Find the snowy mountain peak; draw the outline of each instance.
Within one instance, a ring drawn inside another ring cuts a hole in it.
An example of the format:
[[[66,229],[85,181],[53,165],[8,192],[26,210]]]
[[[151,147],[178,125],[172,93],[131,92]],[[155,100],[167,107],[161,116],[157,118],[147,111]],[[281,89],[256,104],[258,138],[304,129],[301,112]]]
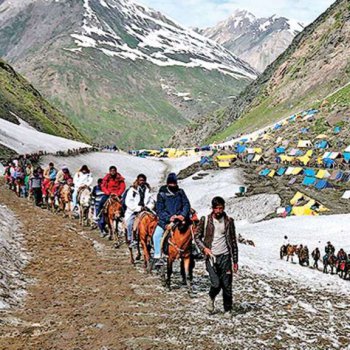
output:
[[[250,66],[216,43],[188,29],[182,27],[160,13],[128,0],[84,0],[84,17],[80,32],[72,33],[72,37],[79,48],[94,48],[109,56],[118,57],[123,59],[140,60],[146,60],[160,66],[172,66],[197,67],[214,70],[237,77],[246,77],[253,80],[257,74]]]
[[[247,11],[238,9],[229,17],[225,20],[220,22],[214,27],[198,31],[205,36],[216,41],[228,49],[233,53],[249,63],[258,71],[262,71],[280,55],[289,45],[295,36],[304,28],[302,24],[295,20],[278,16],[274,13],[271,17],[259,18]]]

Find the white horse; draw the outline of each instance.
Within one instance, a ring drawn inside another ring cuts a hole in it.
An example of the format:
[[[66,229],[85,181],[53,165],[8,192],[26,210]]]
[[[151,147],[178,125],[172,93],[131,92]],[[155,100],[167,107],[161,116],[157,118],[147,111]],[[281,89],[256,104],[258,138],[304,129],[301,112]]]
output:
[[[82,189],[81,190],[78,196],[79,212],[79,221],[81,226],[89,226],[91,223],[90,211],[91,201],[91,192],[90,188],[86,186]]]

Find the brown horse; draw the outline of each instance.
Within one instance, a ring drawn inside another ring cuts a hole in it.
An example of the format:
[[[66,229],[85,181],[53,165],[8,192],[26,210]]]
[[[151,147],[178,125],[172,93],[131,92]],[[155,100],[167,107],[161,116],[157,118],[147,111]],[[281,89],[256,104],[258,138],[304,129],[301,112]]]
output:
[[[118,228],[120,223],[122,225],[122,229],[126,237],[126,227],[124,222],[122,218],[123,214],[123,210],[121,201],[119,197],[115,195],[111,195],[105,204],[104,209],[102,215],[105,215],[105,222],[107,223],[109,231],[109,240],[115,241],[115,248],[119,248],[122,243],[120,240],[119,232]]]
[[[61,186],[60,187],[58,191],[58,196],[59,208],[63,213],[64,217],[68,216],[70,219],[72,216],[71,206],[72,196],[72,187],[71,185],[66,183]]]
[[[293,262],[293,260],[294,254],[298,254],[298,252],[299,250],[297,245],[294,245],[288,244],[286,245],[282,245],[282,247],[280,249],[280,257],[282,260],[284,256],[287,256],[287,261],[289,261],[290,256],[291,258],[291,262]]]
[[[46,195],[44,199],[46,206],[48,210],[54,211],[55,207],[55,185],[54,181],[50,181],[50,182],[46,190]]]
[[[137,232],[136,236],[138,236],[138,240],[141,244],[142,249],[144,258],[144,265],[145,269],[150,269],[150,255],[151,241],[156,227],[158,223],[158,219],[157,216],[149,212],[140,213],[139,222],[137,226]],[[132,250],[131,253],[132,255]],[[133,261],[133,256],[132,259]]]
[[[195,222],[191,221],[192,222],[177,223],[173,224],[173,226],[170,230],[170,234],[164,239],[167,240],[168,246],[167,273],[165,273],[165,268],[162,269],[162,277],[163,285],[170,290],[171,288],[171,277],[173,270],[173,263],[177,260],[181,259],[183,263],[182,276],[183,280],[183,284],[187,285],[189,293],[192,293],[192,270],[193,266],[191,266],[193,262],[191,258],[192,241],[194,233],[193,233]]]

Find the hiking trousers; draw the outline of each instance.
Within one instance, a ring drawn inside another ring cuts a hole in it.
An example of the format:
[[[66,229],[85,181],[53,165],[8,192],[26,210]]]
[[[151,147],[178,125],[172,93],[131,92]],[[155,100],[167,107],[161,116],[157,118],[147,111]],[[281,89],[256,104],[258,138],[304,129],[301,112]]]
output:
[[[213,301],[222,289],[223,295],[223,303],[225,312],[233,310],[232,309],[232,260],[229,254],[224,255],[218,255],[215,262],[209,259],[206,260],[206,267],[209,274],[211,285],[209,293],[210,297]]]
[[[35,200],[35,204],[36,206],[40,206],[42,203],[42,189],[40,188],[34,188],[32,189],[34,200]]]

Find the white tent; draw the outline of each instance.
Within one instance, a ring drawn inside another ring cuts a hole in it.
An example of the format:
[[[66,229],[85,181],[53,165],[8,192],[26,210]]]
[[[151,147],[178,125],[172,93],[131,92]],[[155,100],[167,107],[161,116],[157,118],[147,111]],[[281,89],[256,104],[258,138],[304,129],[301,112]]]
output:
[[[350,191],[348,190],[349,191],[345,191],[342,197],[342,199],[350,199]]]

